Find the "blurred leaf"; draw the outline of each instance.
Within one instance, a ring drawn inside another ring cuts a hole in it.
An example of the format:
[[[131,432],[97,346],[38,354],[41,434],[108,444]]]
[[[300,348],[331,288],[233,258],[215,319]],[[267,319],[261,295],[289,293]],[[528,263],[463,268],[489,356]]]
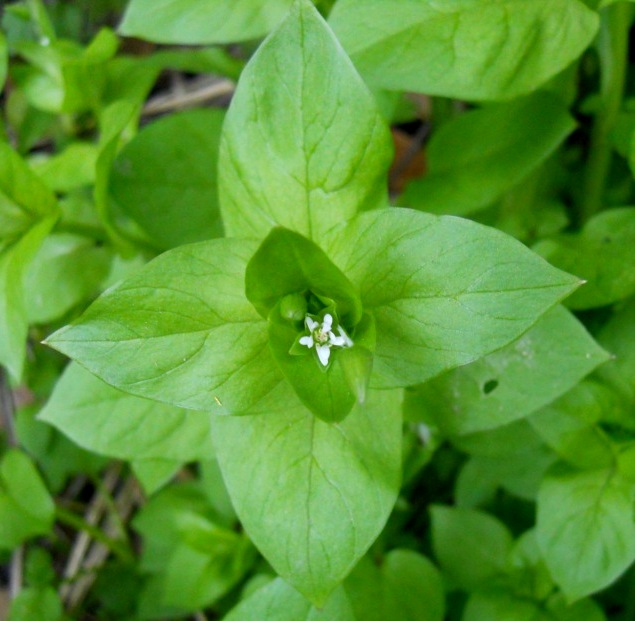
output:
[[[193,110],[169,115],[143,128],[119,153],[115,159],[109,181],[111,193],[124,212],[133,218],[159,248],[164,249],[183,244],[222,236],[218,202],[218,187],[216,174],[220,134],[224,113],[219,110]]]
[[[122,34],[161,43],[194,44],[229,43],[257,38],[263,36],[278,23],[292,4],[292,0],[163,0],[158,8],[153,0],[130,0],[120,28]]]
[[[513,102],[491,105],[475,111],[468,112],[445,124],[433,135],[426,149],[428,168],[426,176],[409,184],[399,203],[433,213],[466,215],[490,205],[518,183],[555,151],[575,127],[575,122],[568,112],[566,106],[550,93],[538,92]]]

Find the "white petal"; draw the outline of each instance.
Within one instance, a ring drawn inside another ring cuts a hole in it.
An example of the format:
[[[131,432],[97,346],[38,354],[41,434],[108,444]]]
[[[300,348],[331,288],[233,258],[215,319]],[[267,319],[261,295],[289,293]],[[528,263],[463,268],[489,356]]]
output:
[[[351,347],[353,346],[353,342],[351,338],[347,335],[341,326],[338,326],[338,331],[340,335],[341,338],[343,338],[347,347]]]
[[[308,347],[309,348],[313,347],[314,343],[312,336],[308,335],[310,336],[304,336],[300,338],[299,343]]]
[[[330,347],[327,345],[321,345],[317,344],[316,347],[317,354],[319,359],[323,366],[327,366],[329,360],[330,354]]]
[[[344,337],[340,336],[336,336],[331,332],[329,332],[329,343],[332,345],[342,347],[346,345],[346,341]]]
[[[317,322],[307,315],[305,318],[305,323],[308,330],[312,332],[313,331],[319,326],[318,322]]]
[[[329,314],[325,314],[322,325],[322,331],[327,332],[331,330],[333,319],[331,315]]]

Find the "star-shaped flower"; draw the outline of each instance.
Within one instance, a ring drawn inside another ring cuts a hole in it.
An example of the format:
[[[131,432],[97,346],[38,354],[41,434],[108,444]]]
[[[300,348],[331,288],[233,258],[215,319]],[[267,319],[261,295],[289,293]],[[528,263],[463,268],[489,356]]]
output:
[[[321,324],[308,315],[305,318],[305,325],[310,334],[300,338],[299,343],[309,348],[315,347],[320,363],[327,367],[332,347],[351,347],[354,343],[341,326],[337,327],[338,336],[333,331],[333,315],[326,313]]]

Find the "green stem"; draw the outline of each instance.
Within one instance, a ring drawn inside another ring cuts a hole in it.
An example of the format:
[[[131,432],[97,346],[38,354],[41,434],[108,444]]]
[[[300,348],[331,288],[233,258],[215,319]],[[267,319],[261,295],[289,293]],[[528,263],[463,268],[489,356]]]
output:
[[[602,208],[603,196],[607,178],[610,168],[612,153],[610,134],[614,127],[621,107],[628,64],[628,40],[633,6],[626,2],[617,2],[603,10],[598,43],[601,69],[601,87],[600,108],[593,127],[580,206],[580,217],[583,224]]]
[[[78,531],[84,531],[91,536],[94,540],[99,542],[106,546],[109,550],[125,562],[132,562],[134,558],[132,551],[124,542],[112,539],[106,535],[97,527],[89,523],[81,517],[59,505],[57,505],[55,513],[57,521],[71,527]]]

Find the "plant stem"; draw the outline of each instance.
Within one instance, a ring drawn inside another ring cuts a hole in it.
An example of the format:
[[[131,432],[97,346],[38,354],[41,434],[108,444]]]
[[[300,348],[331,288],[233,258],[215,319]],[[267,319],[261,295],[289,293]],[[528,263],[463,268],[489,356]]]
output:
[[[55,513],[58,521],[80,531],[84,531],[90,535],[94,540],[100,542],[121,559],[126,562],[131,562],[134,558],[132,552],[124,542],[112,539],[106,535],[97,527],[89,523],[81,517],[74,513],[58,505]]]
[[[612,149],[610,141],[610,133],[614,127],[621,107],[628,64],[628,44],[632,7],[628,2],[618,2],[601,11],[602,19],[598,42],[601,70],[601,88],[600,107],[592,130],[591,139],[580,206],[580,218],[583,223],[593,216],[602,206],[604,190],[611,163]]]

